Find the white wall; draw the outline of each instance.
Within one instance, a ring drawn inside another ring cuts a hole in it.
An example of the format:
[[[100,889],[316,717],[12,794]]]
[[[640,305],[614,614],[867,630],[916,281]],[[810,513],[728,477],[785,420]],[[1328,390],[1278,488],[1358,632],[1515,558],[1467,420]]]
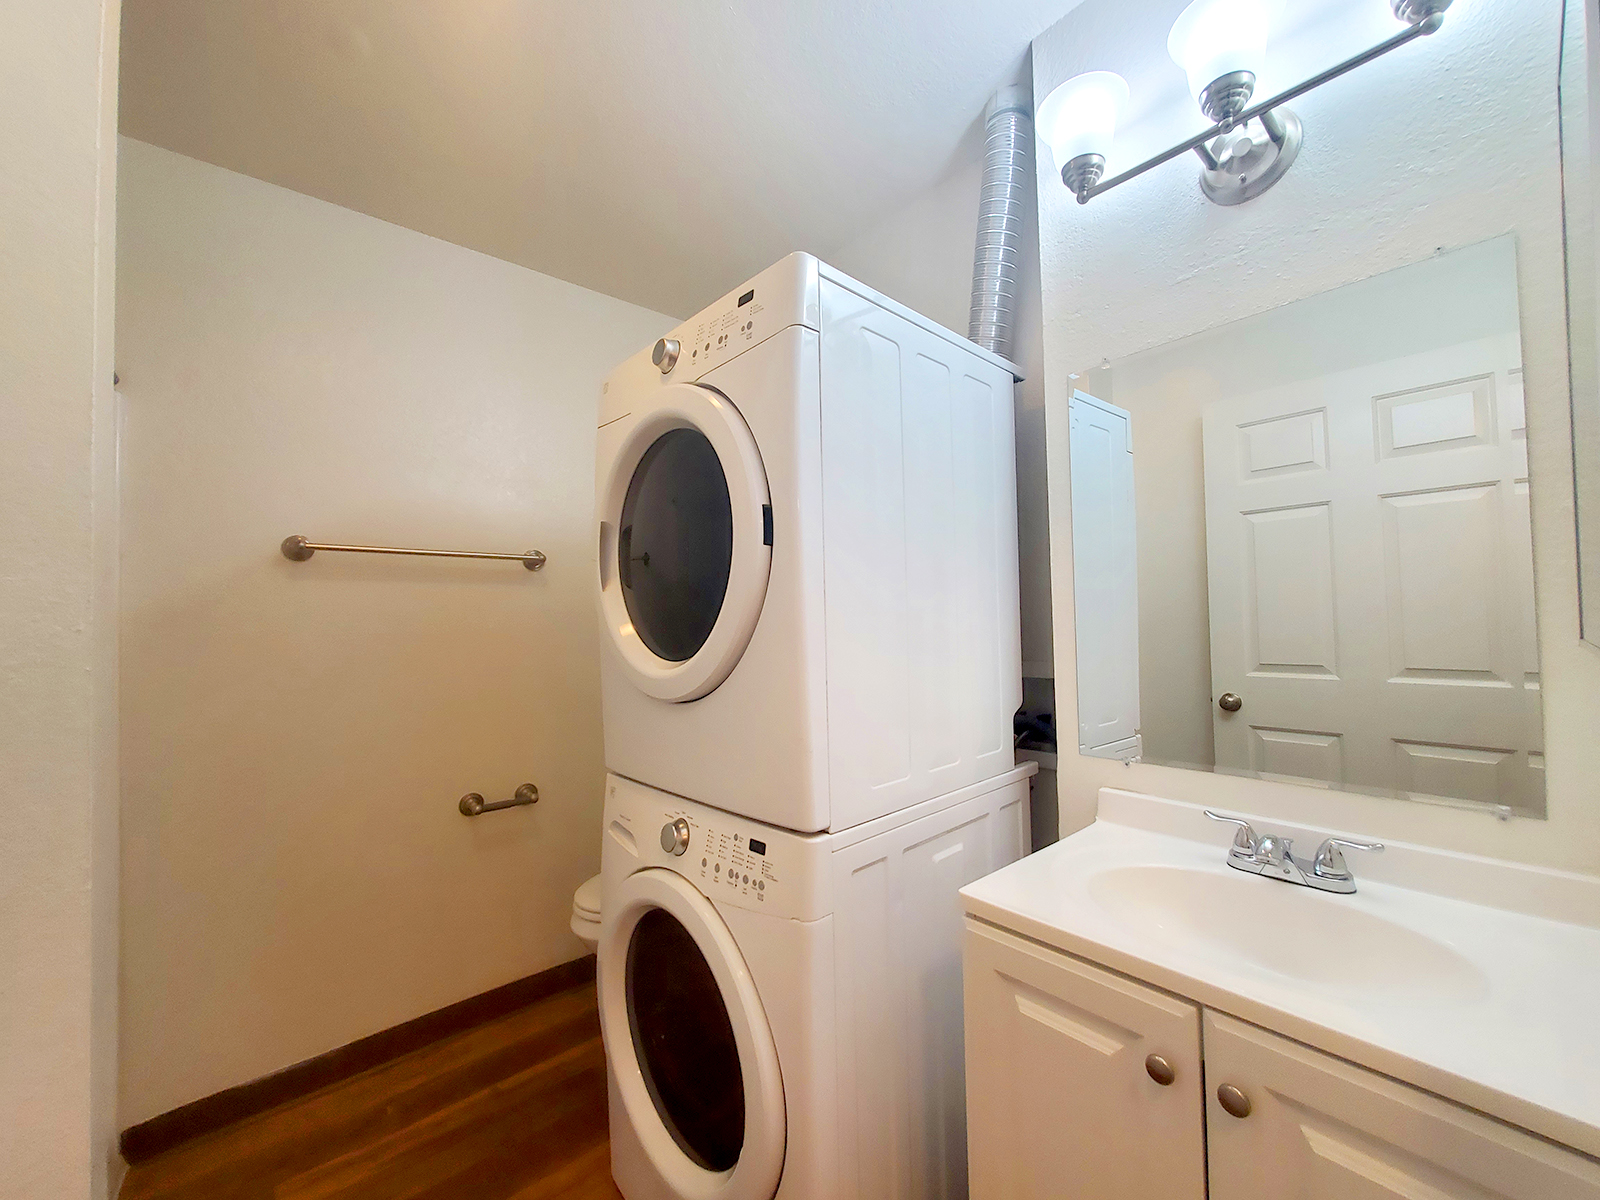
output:
[[[115,0],[24,0],[7,6],[0,55],[0,405],[4,415],[0,449],[0,1196],[24,1198],[104,1197],[114,1190],[120,1167],[115,1148],[117,892],[115,425],[112,386],[112,282],[115,224],[115,126],[119,5]]]
[[[1132,412],[1138,536],[1141,724],[1144,759],[1172,764],[1214,765],[1202,413],[1210,403],[1519,330],[1514,242],[1500,238],[1372,277],[1134,355],[1097,374],[1114,377],[1117,403]]]
[[[853,240],[823,255],[833,265],[962,335],[968,330],[974,249],[982,178],[982,144],[980,136],[964,145],[958,162],[941,182],[897,213],[858,234]],[[1045,473],[1044,391],[1037,230],[1032,192],[1027,197],[1013,358],[1026,378],[1017,388],[1017,445],[1023,661],[1026,676],[1048,678],[1055,672],[1051,635],[1050,552]]]
[[[1500,825],[1491,816],[1166,768],[1063,757],[1060,783],[1063,829],[1092,819],[1097,788],[1109,784],[1377,835],[1592,871],[1600,869],[1600,654],[1579,642],[1564,322],[1555,92],[1560,7],[1529,0],[1475,0],[1452,8],[1443,30],[1294,102],[1308,132],[1299,161],[1271,193],[1235,209],[1209,205],[1195,187],[1196,163],[1175,161],[1080,207],[1041,163],[1040,198],[1048,413],[1065,412],[1071,373],[1460,246],[1512,231],[1517,235],[1547,747],[1549,819]],[[1145,86],[1108,170],[1115,171],[1200,123],[1184,102],[1181,72],[1165,58],[1165,35],[1183,0],[1159,0],[1134,13],[1121,0],[1091,0],[1034,41],[1035,95],[1092,66],[1121,70],[1134,81],[1167,80],[1167,91]],[[1325,13],[1274,49],[1285,81],[1394,27],[1377,5]],[[1050,456],[1058,675],[1071,676],[1073,660],[1066,445],[1053,435]],[[1058,721],[1075,724],[1071,688],[1058,688]]]
[[[122,140],[117,357],[125,403],[123,657],[124,850],[122,1124],[130,1124],[583,953],[567,926],[572,889],[598,867],[602,774],[591,508],[596,407],[602,374],[672,323],[672,319],[377,220],[130,140]],[[284,560],[277,546],[290,533],[332,541],[548,553],[549,566],[533,575],[518,564],[320,554],[303,565]],[[525,780],[541,788],[539,805],[467,819],[455,807],[465,791],[503,799]]]

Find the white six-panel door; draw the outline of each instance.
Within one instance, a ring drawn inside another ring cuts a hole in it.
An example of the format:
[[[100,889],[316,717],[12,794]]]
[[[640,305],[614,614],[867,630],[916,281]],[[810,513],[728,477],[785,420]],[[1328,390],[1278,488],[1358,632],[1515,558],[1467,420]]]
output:
[[[1542,731],[1534,619],[1526,444],[1518,337],[1513,333],[1212,404],[1203,416],[1213,699],[1232,691],[1244,701],[1236,714],[1212,708],[1218,769],[1536,810],[1542,808]]]

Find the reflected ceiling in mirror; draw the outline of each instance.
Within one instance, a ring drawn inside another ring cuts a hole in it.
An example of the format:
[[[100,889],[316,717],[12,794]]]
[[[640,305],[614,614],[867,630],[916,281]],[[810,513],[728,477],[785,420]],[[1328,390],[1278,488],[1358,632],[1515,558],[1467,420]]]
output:
[[[1527,454],[1514,240],[1507,236],[1399,269],[1126,358],[1082,376],[1069,409],[1081,752],[1538,816],[1544,811],[1541,699],[1535,629]]]

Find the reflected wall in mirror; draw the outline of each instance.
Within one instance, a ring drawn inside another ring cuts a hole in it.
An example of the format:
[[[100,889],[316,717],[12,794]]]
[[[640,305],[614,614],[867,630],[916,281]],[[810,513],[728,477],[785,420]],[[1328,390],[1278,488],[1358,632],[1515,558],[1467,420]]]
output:
[[[1544,813],[1543,750],[1515,241],[1508,235],[1292,303],[1112,363],[1081,376],[1069,407],[1081,752],[1431,801]]]
[[[1560,95],[1564,193],[1575,483],[1580,555],[1580,607],[1583,638],[1600,647],[1600,187],[1595,174],[1596,152],[1600,147],[1600,90],[1590,85],[1600,74],[1600,12],[1591,0],[1567,0],[1563,36]]]

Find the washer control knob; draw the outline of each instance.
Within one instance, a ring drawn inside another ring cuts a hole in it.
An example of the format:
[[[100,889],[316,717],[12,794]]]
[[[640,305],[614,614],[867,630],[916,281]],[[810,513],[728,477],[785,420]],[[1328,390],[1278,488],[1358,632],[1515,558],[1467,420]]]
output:
[[[661,831],[660,842],[663,851],[675,855],[684,855],[688,845],[690,836],[690,826],[684,818],[679,818],[664,825]]]
[[[662,338],[657,341],[652,352],[652,362],[658,367],[662,374],[667,374],[673,369],[681,352],[681,343],[678,339],[668,338]]]

